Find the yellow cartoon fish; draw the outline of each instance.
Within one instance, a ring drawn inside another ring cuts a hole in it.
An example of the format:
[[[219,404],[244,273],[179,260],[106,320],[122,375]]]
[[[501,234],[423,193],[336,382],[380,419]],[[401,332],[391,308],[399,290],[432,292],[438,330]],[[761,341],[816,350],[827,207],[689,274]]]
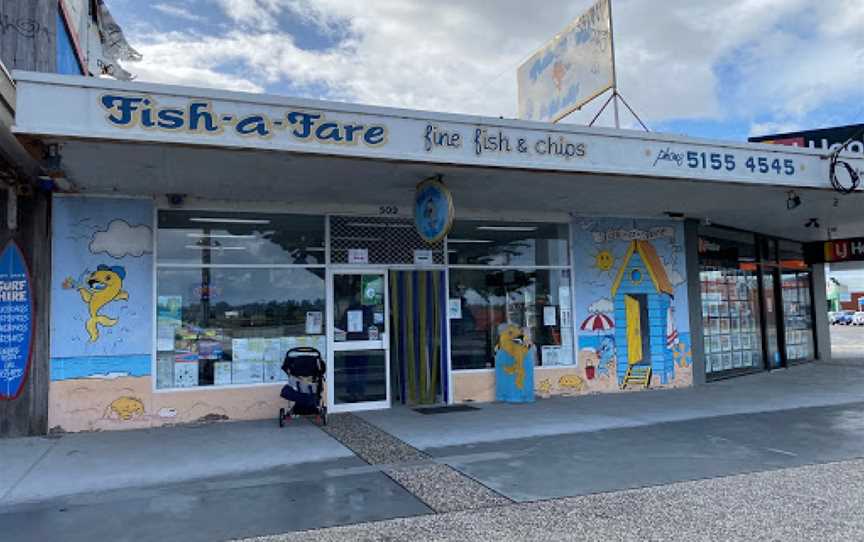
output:
[[[123,396],[113,401],[107,408],[106,417],[112,412],[120,419],[124,421],[128,421],[134,418],[145,414],[145,408],[143,402],[135,397]]]
[[[524,388],[525,372],[525,358],[531,347],[520,328],[514,324],[509,324],[499,333],[499,340],[497,348],[502,350],[508,354],[513,359],[513,363],[504,367],[504,371],[510,375],[514,375],[516,388],[520,390]]]
[[[584,386],[584,382],[579,376],[572,374],[568,374],[560,377],[559,382],[560,387],[574,390],[578,391],[582,390]]]
[[[86,285],[79,286],[78,290],[83,301],[88,305],[89,315],[85,328],[90,338],[90,342],[96,342],[99,337],[99,330],[97,326],[110,327],[117,324],[119,320],[99,314],[100,310],[107,304],[116,300],[129,300],[129,295],[122,288],[126,273],[122,266],[113,266],[99,265],[96,271],[90,274],[86,281]]]

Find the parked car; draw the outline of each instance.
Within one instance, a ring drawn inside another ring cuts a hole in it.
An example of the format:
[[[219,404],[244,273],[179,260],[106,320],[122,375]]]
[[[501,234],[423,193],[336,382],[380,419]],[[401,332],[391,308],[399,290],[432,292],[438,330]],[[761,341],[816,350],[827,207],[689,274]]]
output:
[[[839,311],[829,311],[827,314],[829,325],[833,325],[837,323],[837,318],[839,314]]]
[[[854,313],[851,324],[853,325],[860,326],[864,325],[864,311],[859,311]]]
[[[847,310],[843,310],[845,311],[841,311],[837,317],[837,324],[842,325],[851,325],[852,321],[855,311]]]

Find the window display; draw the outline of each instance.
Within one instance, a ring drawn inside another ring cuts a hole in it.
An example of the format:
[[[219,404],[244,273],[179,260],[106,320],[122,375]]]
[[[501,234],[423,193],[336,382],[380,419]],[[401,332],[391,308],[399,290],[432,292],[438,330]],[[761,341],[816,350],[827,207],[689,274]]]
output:
[[[536,349],[535,357],[540,365],[569,365],[574,363],[572,332],[572,319],[570,315],[570,276],[568,270],[528,269],[510,270],[450,269],[450,299],[459,301],[461,308],[460,318],[451,319],[451,359],[453,369],[478,369],[494,367],[495,352],[499,338],[499,330],[508,325],[516,325],[521,331],[520,342]]]
[[[296,346],[312,346],[326,356],[326,342],[323,315],[325,311],[325,270],[323,266],[297,267],[297,261],[312,262],[323,261],[323,247],[323,218],[303,217],[284,230],[278,228],[287,223],[286,215],[265,215],[245,213],[210,213],[165,211],[160,213],[157,264],[157,350],[156,385],[158,389],[267,383],[284,380],[285,375],[280,369],[285,353]],[[248,263],[238,267],[240,253],[244,254]]]
[[[703,228],[699,240],[700,272],[706,369],[708,375],[731,371],[741,371],[762,368],[762,353],[758,280],[754,235]]]
[[[803,248],[800,244],[782,241],[780,245],[781,289],[781,296],[783,304],[786,351],[786,359],[792,362],[813,359],[815,352],[814,348],[811,295],[811,273],[809,269],[804,263],[803,256]]]

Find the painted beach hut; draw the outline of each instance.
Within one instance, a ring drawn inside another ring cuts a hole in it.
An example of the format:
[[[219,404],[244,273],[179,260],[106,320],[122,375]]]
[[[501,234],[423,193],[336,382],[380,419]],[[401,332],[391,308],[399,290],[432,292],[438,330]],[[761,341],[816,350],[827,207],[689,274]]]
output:
[[[673,375],[674,369],[672,352],[667,345],[667,327],[674,290],[663,264],[651,242],[635,239],[630,244],[612,286],[611,295],[614,304],[616,346],[618,359],[617,374],[619,385],[623,388],[646,387],[650,385],[652,375],[657,375],[662,383],[667,383]]]

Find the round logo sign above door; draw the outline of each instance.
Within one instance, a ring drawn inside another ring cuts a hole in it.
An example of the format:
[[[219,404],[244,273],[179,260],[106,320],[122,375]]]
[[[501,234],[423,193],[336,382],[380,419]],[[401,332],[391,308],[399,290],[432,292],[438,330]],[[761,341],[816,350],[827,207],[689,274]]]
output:
[[[448,234],[451,228],[455,213],[452,197],[451,193],[441,181],[441,177],[437,176],[423,181],[417,185],[415,196],[415,206],[414,210],[415,224],[418,233],[426,242],[431,244],[439,242]]]

